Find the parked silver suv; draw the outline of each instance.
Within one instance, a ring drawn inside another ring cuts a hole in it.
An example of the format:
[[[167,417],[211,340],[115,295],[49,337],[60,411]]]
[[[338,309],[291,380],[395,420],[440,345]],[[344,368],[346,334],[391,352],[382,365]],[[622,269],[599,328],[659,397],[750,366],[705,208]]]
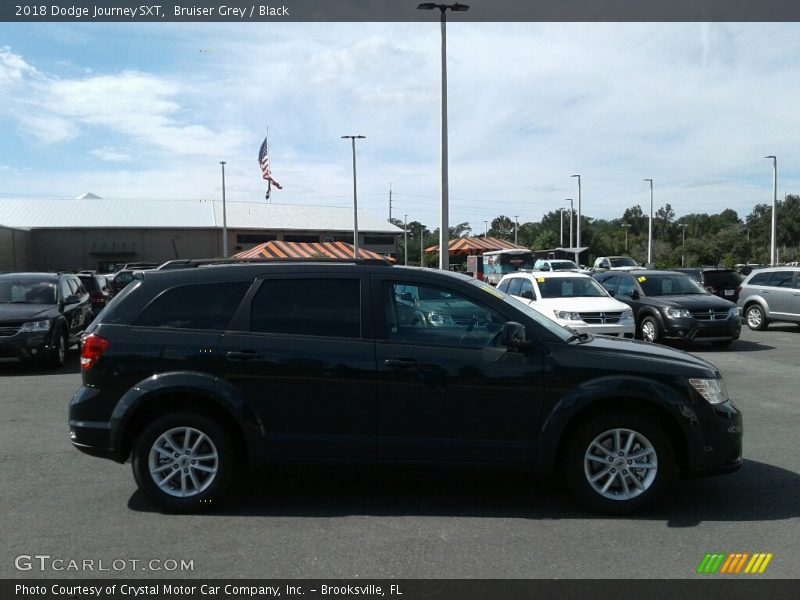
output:
[[[791,322],[800,323],[800,267],[786,266],[778,266],[754,271],[743,281],[739,289],[738,305],[742,308],[748,326],[754,330],[764,330],[770,322]]]

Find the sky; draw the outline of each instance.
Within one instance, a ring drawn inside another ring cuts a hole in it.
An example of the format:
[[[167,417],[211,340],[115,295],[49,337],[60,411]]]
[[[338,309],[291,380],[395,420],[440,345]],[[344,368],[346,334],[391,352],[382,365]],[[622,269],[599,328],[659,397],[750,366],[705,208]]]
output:
[[[0,29],[0,197],[74,197],[86,192],[122,201],[142,199],[221,199],[221,161],[226,161],[226,199],[263,203],[265,187],[256,159],[268,127],[273,177],[284,186],[271,194],[275,203],[353,206],[352,146],[341,135],[366,135],[357,145],[358,207],[388,217],[390,187],[394,217],[436,226],[439,218],[440,146],[440,28],[433,23],[3,23]],[[764,155],[778,156],[778,197],[800,191],[800,24],[789,23],[458,23],[456,15],[447,22],[450,224],[469,222],[475,233],[483,233],[484,222],[502,214],[527,223],[578,198],[576,174],[582,175],[582,214],[596,218],[619,218],[626,208],[637,204],[649,210],[649,177],[654,180],[654,207],[669,203],[678,215],[734,209],[744,218],[756,203],[772,202],[772,163]]]

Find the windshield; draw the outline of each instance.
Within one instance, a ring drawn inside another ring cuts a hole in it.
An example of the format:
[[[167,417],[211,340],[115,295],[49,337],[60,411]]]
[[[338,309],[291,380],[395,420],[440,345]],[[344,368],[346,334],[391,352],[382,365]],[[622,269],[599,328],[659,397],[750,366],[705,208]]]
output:
[[[660,274],[656,275],[648,275],[637,278],[646,296],[688,295],[707,295],[708,293],[701,285],[688,276],[679,274]]]
[[[57,304],[56,289],[55,282],[39,281],[28,279],[4,279],[0,281],[0,303],[40,304],[45,305]]]
[[[541,326],[563,341],[566,341],[573,336],[573,332],[565,328],[544,316],[524,303],[517,300],[511,296],[484,282],[473,279],[469,282],[485,292],[493,295],[504,300],[513,306],[516,310],[520,311]]]
[[[539,278],[538,283],[542,298],[566,298],[589,297],[604,297],[608,296],[607,292],[593,279],[589,277],[553,277],[551,278]]]
[[[566,260],[559,261],[551,261],[550,263],[552,270],[563,270],[576,269],[578,268],[577,264],[572,261]]]
[[[612,267],[639,267],[638,263],[634,260],[628,257],[617,257],[609,259]]]

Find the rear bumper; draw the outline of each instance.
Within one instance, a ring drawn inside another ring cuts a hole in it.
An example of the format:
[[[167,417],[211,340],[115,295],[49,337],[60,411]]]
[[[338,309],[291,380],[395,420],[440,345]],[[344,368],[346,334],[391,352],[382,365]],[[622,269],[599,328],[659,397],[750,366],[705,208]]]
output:
[[[98,411],[97,405],[100,400],[98,389],[82,386],[75,394],[70,402],[69,409],[69,432],[70,440],[75,448],[84,453],[93,456],[111,459],[117,462],[125,462],[119,450],[112,445],[111,427],[109,421],[97,421]]]

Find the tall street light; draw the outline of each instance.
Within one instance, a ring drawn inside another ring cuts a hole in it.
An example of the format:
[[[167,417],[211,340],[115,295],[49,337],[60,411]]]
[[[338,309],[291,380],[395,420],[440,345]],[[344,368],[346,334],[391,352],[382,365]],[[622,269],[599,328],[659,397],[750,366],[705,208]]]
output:
[[[621,227],[625,229],[625,251],[627,254],[628,248],[628,231],[631,226],[630,224],[621,224]]]
[[[404,266],[408,266],[408,240],[407,213],[404,216]]]
[[[225,177],[225,167],[226,161],[220,161],[222,176],[222,195],[223,217],[223,236],[222,240],[223,248],[223,258],[227,258],[228,252],[227,222],[226,217],[226,200]]]
[[[678,225],[682,230],[682,249],[681,266],[684,267],[685,265],[685,235],[688,224],[684,223],[679,223]]]
[[[485,224],[485,238],[488,237],[488,221],[485,220],[484,222]]]
[[[577,221],[577,247],[581,247],[581,174],[575,174],[570,177],[577,178],[578,184],[578,198]]]
[[[514,240],[515,245],[517,245],[518,241],[518,226],[519,228],[518,221],[518,215],[513,218],[515,219]]]
[[[573,221],[574,203],[572,198],[568,198],[564,200],[570,202],[570,208],[569,229],[570,227],[569,236],[570,248],[574,248],[573,241]]]
[[[560,247],[562,247],[563,249],[564,243],[564,236],[563,227],[564,225],[563,212],[567,209],[562,207],[560,210],[561,221],[560,224]]]
[[[430,10],[439,9],[441,14],[441,189],[439,257],[439,268],[443,270],[449,270],[449,220],[448,161],[447,112],[447,82],[446,59],[446,11],[463,12],[469,9],[468,5],[456,3],[452,4],[420,3],[417,8],[421,10]]]
[[[424,225],[420,224],[419,232],[420,238],[420,267],[424,266],[423,260],[424,252],[424,234],[426,229]]]
[[[365,139],[365,136],[361,135],[342,135],[341,139],[350,139],[352,143],[353,184],[354,223],[354,259],[359,259],[359,244],[357,195],[356,161],[355,140],[358,139]]]
[[[647,258],[648,268],[652,263],[652,237],[653,215],[653,179],[647,178],[642,180],[649,182],[650,186],[650,209],[649,213],[648,236],[648,260]]]
[[[771,232],[771,239],[770,262],[771,266],[775,266],[777,263],[776,249],[777,210],[777,161],[776,156],[772,155],[764,157],[773,161],[773,202],[772,209]]]

